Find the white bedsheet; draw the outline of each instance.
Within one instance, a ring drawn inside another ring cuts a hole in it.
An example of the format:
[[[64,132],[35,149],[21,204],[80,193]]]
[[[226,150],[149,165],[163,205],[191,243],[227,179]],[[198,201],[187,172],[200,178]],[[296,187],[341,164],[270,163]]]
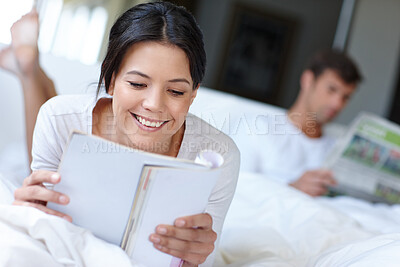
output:
[[[225,223],[215,266],[286,266],[386,266],[397,266],[400,261],[400,212],[399,205],[391,206],[381,204],[375,205],[351,198],[322,198],[314,199],[292,188],[270,181],[259,175],[248,173],[241,173],[236,193]],[[33,208],[10,206],[14,185],[0,175],[0,266],[141,266],[131,262],[123,251],[118,247],[107,243],[95,237],[89,232],[62,219],[45,214]]]
[[[89,232],[66,221],[57,217],[48,215],[34,208],[10,205],[12,198],[13,185],[4,177],[0,175],[0,255],[0,266],[14,266],[18,267],[23,266],[53,266],[122,266],[141,266],[137,264],[131,263],[128,257],[119,247],[105,242],[95,237]]]
[[[220,254],[216,266],[364,266],[398,266],[400,259],[400,226],[398,222],[400,213],[398,206],[374,205],[350,198],[336,198],[332,199],[324,198],[314,199],[292,188],[270,181],[259,175],[248,173],[241,173],[235,196],[227,216],[220,244]]]

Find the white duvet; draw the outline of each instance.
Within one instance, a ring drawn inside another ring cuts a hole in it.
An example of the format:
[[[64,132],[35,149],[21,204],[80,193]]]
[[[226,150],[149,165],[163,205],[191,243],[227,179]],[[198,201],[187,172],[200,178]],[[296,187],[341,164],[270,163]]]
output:
[[[259,175],[248,173],[241,173],[235,196],[227,216],[220,244],[220,257],[216,266],[333,266],[400,266],[400,209],[398,205],[390,206],[381,204],[375,205],[348,197],[333,198],[312,198],[294,189],[270,181]]]
[[[399,266],[400,258],[400,206],[374,205],[350,198],[341,198],[329,199],[325,198],[313,199],[289,187],[272,182],[259,175],[248,173],[242,173],[239,180],[237,191],[227,216],[215,266],[386,266]],[[123,251],[118,247],[99,240],[89,232],[57,217],[47,215],[33,208],[11,206],[13,185],[3,178],[0,187],[0,266],[140,266],[131,262]]]
[[[10,205],[12,198],[13,184],[0,174],[0,266],[15,267],[25,266],[36,267],[50,266],[54,267],[61,266],[140,266],[131,262],[125,253],[118,247],[96,238],[91,233],[60,218],[48,215],[34,208]]]

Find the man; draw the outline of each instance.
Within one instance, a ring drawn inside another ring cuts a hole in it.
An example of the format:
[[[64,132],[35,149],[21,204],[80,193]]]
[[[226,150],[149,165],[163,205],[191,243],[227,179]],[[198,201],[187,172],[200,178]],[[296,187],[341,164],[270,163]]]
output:
[[[332,50],[318,51],[312,58],[300,77],[300,92],[293,106],[288,110],[287,115],[283,123],[275,125],[275,131],[262,136],[257,136],[257,150],[264,155],[259,156],[264,162],[257,162],[257,170],[270,178],[285,182],[294,187],[312,196],[324,195],[327,191],[327,187],[336,184],[332,173],[328,170],[320,169],[324,160],[335,141],[332,137],[324,134],[324,126],[335,118],[344,108],[361,80],[361,76],[355,64],[345,54]]]

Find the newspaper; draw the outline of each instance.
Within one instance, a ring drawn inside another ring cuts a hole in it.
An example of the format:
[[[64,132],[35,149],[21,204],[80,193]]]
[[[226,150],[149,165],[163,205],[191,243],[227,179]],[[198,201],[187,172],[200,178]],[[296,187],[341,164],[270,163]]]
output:
[[[369,113],[361,113],[352,123],[346,135],[337,144],[331,152],[324,165],[332,170],[335,178],[337,182],[337,186],[330,188],[331,192],[349,195],[375,202],[400,203],[400,126],[385,119]]]

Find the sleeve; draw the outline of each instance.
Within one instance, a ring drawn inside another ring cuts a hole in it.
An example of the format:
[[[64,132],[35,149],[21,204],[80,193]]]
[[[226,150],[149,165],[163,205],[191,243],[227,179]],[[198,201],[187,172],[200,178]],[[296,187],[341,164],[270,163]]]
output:
[[[31,167],[32,171],[38,170],[42,169],[52,171],[57,171],[58,167],[61,157],[62,153],[62,149],[61,144],[57,130],[56,119],[58,117],[52,114],[52,106],[50,100],[49,100],[40,108],[35,126],[33,135],[32,152],[32,160]]]
[[[211,266],[214,261],[216,251],[218,247],[224,221],[233,197],[235,191],[239,173],[240,161],[240,154],[238,149],[234,142],[230,140],[228,152],[224,156],[224,162],[222,169],[221,176],[216,185],[210,197],[206,211],[208,213],[212,216],[213,220],[213,229],[217,234],[217,239],[215,243],[215,248],[213,252],[201,266]]]

